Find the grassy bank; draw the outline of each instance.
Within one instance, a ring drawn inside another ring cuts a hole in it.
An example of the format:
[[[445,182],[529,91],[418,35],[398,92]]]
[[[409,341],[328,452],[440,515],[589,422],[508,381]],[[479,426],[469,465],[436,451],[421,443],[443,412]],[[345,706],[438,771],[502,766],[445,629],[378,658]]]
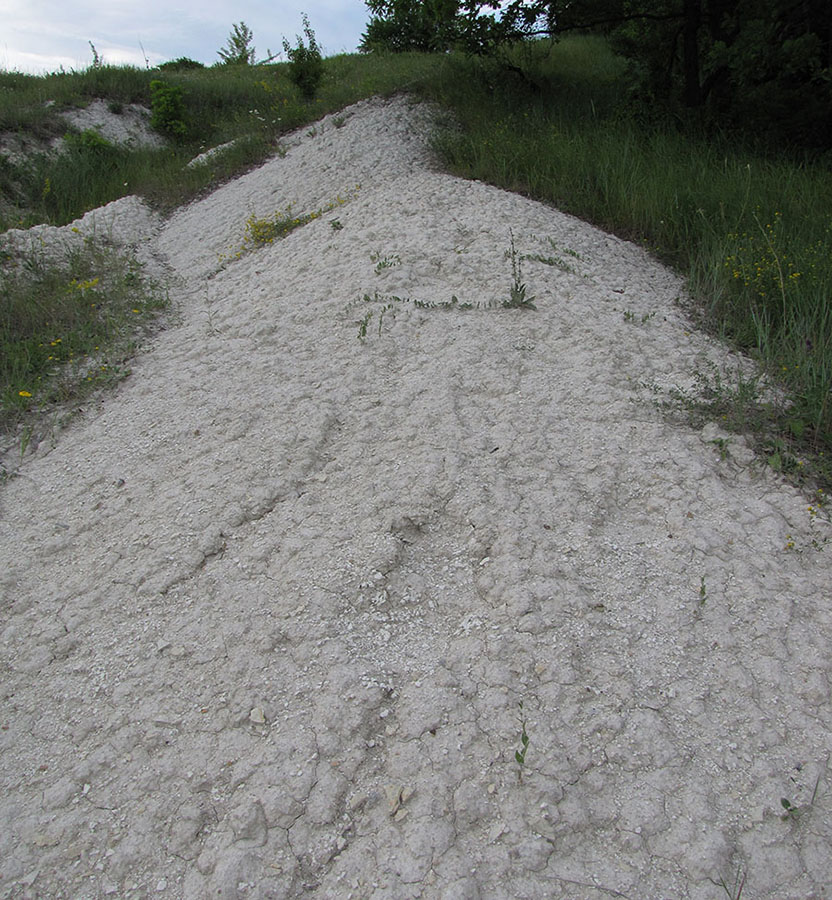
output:
[[[707,388],[711,408],[699,410],[734,426],[752,430],[773,468],[814,475],[828,484],[832,478],[832,308],[832,176],[827,165],[792,159],[765,157],[726,138],[704,137],[671,121],[651,121],[650,111],[629,103],[625,70],[599,38],[573,38],[531,61],[532,81],[506,77],[491,64],[461,60],[449,62],[431,84],[431,95],[454,113],[459,126],[439,133],[435,144],[450,170],[538,198],[626,238],[642,243],[666,262],[687,275],[701,325],[757,359],[768,377],[788,389],[789,401],[776,406],[759,401],[754,386],[722,377]]]

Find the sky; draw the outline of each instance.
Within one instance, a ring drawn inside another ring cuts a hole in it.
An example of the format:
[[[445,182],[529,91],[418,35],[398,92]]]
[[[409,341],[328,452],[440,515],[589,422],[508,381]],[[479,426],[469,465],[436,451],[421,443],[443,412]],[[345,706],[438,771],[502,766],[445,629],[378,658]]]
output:
[[[17,71],[29,74],[86,69],[94,61],[90,41],[105,64],[149,67],[184,56],[210,65],[220,60],[217,51],[225,46],[234,23],[243,22],[253,31],[257,61],[281,50],[284,36],[293,47],[302,31],[301,13],[306,12],[317,40],[325,55],[355,51],[370,15],[363,0],[245,0],[173,0],[5,0],[0,0],[0,70]]]

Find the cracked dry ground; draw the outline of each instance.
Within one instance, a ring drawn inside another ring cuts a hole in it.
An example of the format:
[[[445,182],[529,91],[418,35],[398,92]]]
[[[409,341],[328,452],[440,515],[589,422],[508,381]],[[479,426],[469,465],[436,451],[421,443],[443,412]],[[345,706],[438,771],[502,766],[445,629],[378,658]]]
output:
[[[677,302],[681,283],[639,250],[539,204],[430,170],[425,154],[426,112],[401,99],[364,103],[290,141],[288,153],[155,227],[144,248],[169,262],[182,320],[157,337],[122,387],[30,459],[0,491],[3,695],[0,895],[4,897],[445,898],[722,898],[745,877],[744,896],[757,900],[827,898],[832,876],[829,553],[825,515],[808,513],[806,497],[762,471],[737,437],[722,459],[714,425],[699,433],[664,418],[644,386],[686,386],[703,365],[732,365],[724,350],[691,330]],[[240,241],[244,219],[286,207],[312,210],[353,190],[349,203],[271,246],[219,267],[216,258]],[[509,227],[514,235],[537,311],[494,309],[510,286]],[[405,298],[443,304],[452,294],[480,309],[420,308]],[[572,265],[542,262],[553,239]],[[375,312],[362,342],[357,326],[369,309]],[[784,817],[781,797],[800,810]]]

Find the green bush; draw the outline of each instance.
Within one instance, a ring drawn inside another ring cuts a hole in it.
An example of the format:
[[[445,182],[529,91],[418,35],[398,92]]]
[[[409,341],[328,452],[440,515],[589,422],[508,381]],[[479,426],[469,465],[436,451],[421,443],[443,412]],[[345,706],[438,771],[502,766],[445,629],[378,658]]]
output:
[[[153,80],[150,85],[151,93],[151,127],[162,133],[175,139],[183,139],[187,133],[187,126],[185,122],[185,106],[181,88],[159,80]]]
[[[105,138],[95,129],[87,129],[78,134],[74,133],[69,133],[65,135],[64,140],[68,149],[77,151],[82,153],[86,152],[104,154],[113,149],[113,144]]]
[[[302,17],[304,34],[307,40],[306,46],[301,38],[297,36],[297,47],[292,48],[287,41],[283,39],[283,46],[289,60],[289,72],[291,81],[297,86],[302,96],[306,99],[311,99],[316,95],[322,79],[324,69],[322,57],[315,35],[310,25],[307,15],[303,13]]]
[[[164,71],[185,71],[205,68],[204,64],[186,57],[182,57],[160,64],[157,68]]]

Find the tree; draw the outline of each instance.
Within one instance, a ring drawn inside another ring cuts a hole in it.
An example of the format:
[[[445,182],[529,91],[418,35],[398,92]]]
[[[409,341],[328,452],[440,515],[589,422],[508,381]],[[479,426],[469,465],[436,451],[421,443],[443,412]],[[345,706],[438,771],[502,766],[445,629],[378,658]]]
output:
[[[378,50],[397,52],[446,50],[451,47],[459,31],[459,3],[455,0],[365,0],[372,16],[358,48],[363,52]]]
[[[225,48],[220,49],[218,53],[224,65],[249,65],[254,63],[255,55],[255,49],[252,45],[253,33],[244,22],[234,24]]]

